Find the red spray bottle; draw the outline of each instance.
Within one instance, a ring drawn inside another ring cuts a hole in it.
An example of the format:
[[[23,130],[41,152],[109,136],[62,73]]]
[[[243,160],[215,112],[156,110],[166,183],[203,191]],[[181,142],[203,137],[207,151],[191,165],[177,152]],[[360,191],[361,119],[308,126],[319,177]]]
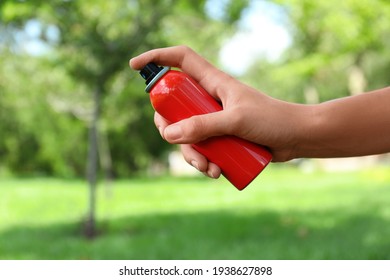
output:
[[[190,76],[183,72],[172,70],[168,67],[162,67],[150,62],[140,71],[140,75],[146,80],[146,92],[150,93],[150,98],[153,108],[169,122],[174,123],[186,118],[196,115],[206,114],[222,110],[222,106],[195,81]],[[210,161],[218,165],[221,169],[223,175],[239,190],[243,190],[267,165],[271,161],[272,157],[271,153],[265,148],[234,136],[216,136],[192,145],[194,149],[201,153]]]

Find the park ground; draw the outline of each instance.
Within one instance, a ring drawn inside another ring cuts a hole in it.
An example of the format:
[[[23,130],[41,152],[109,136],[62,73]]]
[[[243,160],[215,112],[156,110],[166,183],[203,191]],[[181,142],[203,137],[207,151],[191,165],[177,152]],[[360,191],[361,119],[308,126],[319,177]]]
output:
[[[87,207],[88,190],[85,182],[77,179],[41,178],[0,178],[0,259],[206,259],[390,259],[390,169],[386,167],[350,172],[304,172],[294,167],[282,168],[276,165],[268,168],[244,191],[238,191],[224,179],[214,180],[202,177],[180,178],[167,177],[120,179],[108,184],[100,183],[98,190],[97,217],[98,235],[92,240],[84,237],[82,227]]]

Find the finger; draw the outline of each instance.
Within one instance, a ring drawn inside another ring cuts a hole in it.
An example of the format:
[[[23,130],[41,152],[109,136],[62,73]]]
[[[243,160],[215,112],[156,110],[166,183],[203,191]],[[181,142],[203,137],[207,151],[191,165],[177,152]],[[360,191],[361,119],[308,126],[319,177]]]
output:
[[[208,168],[206,172],[207,176],[211,178],[216,179],[220,177],[221,173],[221,169],[215,164],[211,162],[208,163]]]
[[[166,127],[170,124],[169,121],[168,121],[157,112],[155,112],[154,117],[154,122],[162,137],[162,138],[166,139],[164,137],[164,131]]]
[[[231,131],[232,123],[226,115],[226,111],[218,111],[218,112],[207,114],[194,116],[183,120],[168,126],[163,130],[164,138],[168,142],[176,144],[185,144],[196,143],[211,137],[215,136],[224,135],[228,135],[232,134]]]
[[[190,48],[186,46],[176,46],[174,47],[163,48],[151,50],[131,59],[129,63],[131,68],[138,70],[142,69],[148,62],[154,62],[160,65],[177,67],[188,74],[210,93],[214,98],[221,99],[228,86],[227,81],[233,78],[216,68]]]
[[[191,147],[193,146],[186,144],[180,146],[183,156],[187,163],[188,163],[194,167],[199,171],[205,173],[203,172],[207,172],[208,168],[208,162],[205,156],[204,156]]]
[[[191,145],[183,144],[185,145],[181,145],[181,149],[184,159],[191,165],[208,177],[216,179],[220,177],[221,173],[221,169],[215,164],[211,162],[208,162],[207,158],[205,157],[194,149],[193,149]]]
[[[184,71],[190,74],[194,79],[198,80],[198,78],[203,76],[202,72],[206,69],[212,67],[204,58],[200,56],[196,53],[190,48],[185,46],[174,46],[176,47],[161,48],[148,51],[130,60],[130,67],[136,70],[139,70],[144,67],[147,63],[152,62],[162,65],[181,68]]]

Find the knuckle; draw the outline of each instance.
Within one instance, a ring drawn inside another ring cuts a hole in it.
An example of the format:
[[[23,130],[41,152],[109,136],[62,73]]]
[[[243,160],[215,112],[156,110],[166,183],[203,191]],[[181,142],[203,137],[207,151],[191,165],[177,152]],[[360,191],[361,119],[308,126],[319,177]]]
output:
[[[207,160],[195,150],[194,149],[191,144],[182,144],[184,145],[180,145],[181,152],[185,161],[192,166],[198,170],[202,172],[207,170]]]
[[[184,61],[190,57],[194,52],[191,48],[185,45],[181,45],[177,47],[178,49],[178,54],[180,54],[179,57],[181,57],[180,61],[178,66],[181,67],[183,66]]]
[[[184,159],[188,164],[191,164],[192,158],[190,151],[189,145],[183,144],[185,145],[180,145],[181,152]]]
[[[184,128],[184,132],[185,136],[191,139],[197,140],[200,141],[205,130],[205,123],[201,117],[193,116],[188,119],[188,126],[187,124]]]
[[[178,47],[179,51],[183,52],[181,53],[186,53],[194,51],[188,46],[186,45],[179,45]]]

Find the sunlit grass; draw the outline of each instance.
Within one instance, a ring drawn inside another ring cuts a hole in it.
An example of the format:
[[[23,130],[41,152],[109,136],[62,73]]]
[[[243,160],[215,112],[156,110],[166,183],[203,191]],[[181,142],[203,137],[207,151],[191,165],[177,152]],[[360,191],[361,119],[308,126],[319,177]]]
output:
[[[101,184],[98,190],[97,212],[99,235],[93,240],[87,240],[82,235],[82,223],[87,207],[87,187],[83,181],[45,178],[27,179],[0,179],[0,259],[386,259],[390,257],[390,170],[386,168],[346,173],[305,173],[293,168],[279,168],[274,166],[267,169],[244,191],[238,191],[224,179],[214,180],[203,178],[153,178],[118,180],[108,186]]]

